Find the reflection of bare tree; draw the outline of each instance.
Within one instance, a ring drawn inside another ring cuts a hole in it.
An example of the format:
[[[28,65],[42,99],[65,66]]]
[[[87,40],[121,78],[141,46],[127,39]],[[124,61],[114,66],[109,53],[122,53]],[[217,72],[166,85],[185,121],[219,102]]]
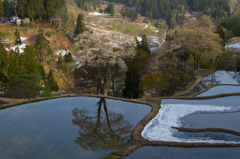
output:
[[[199,92],[204,90],[211,86],[217,85],[220,84],[231,84],[231,83],[233,84],[237,82],[239,85],[240,83],[240,73],[238,72],[228,71],[230,72],[224,71],[218,71],[202,79],[199,83],[194,89],[194,92]],[[229,81],[226,83],[222,82],[222,78],[227,78]]]
[[[132,129],[132,125],[127,122],[129,121],[124,120],[123,115],[121,114],[112,112],[107,110],[107,106],[106,103],[105,98],[100,98],[99,102],[97,103],[98,107],[96,116],[92,116],[87,110],[75,108],[72,111],[74,117],[73,121],[72,119],[73,124],[78,125],[80,128],[79,132],[79,136],[75,141],[75,143],[79,144],[81,147],[87,150],[90,149],[94,151],[97,151],[101,149],[106,150],[116,149],[118,147],[127,143],[130,138],[129,137],[129,133],[130,133]],[[102,110],[102,107],[104,111],[100,111]]]
[[[194,92],[199,92],[204,90],[211,86],[216,85],[220,83],[220,81],[217,81],[216,73],[217,72],[213,73],[210,75],[202,79],[199,83],[194,89]]]

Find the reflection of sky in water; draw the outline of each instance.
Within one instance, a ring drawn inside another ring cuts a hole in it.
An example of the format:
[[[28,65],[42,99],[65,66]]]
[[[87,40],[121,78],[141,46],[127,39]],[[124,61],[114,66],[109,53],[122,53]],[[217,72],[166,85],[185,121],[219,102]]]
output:
[[[234,96],[228,96],[216,98],[208,99],[195,99],[191,100],[187,99],[186,100],[182,99],[165,99],[161,100],[161,103],[164,104],[202,104],[213,105],[230,106],[239,105],[240,103],[240,95],[236,95]]]
[[[202,93],[196,96],[197,97],[211,96],[220,94],[229,93],[240,93],[240,86],[223,85],[222,85],[217,85],[219,86],[215,86],[205,92]]]
[[[227,71],[218,71],[202,79],[198,85],[194,88],[194,91],[198,92],[203,90],[211,86],[219,84],[225,84],[240,85],[240,77],[239,73],[235,72]]]
[[[72,123],[73,116],[72,111],[73,108],[85,109],[96,114],[98,106],[96,105],[100,98],[80,97],[71,97],[69,98],[62,98],[43,101],[34,103],[24,104],[24,105],[6,109],[0,111],[0,123],[1,127],[0,134],[0,158],[6,159],[10,158],[17,159],[35,158],[48,159],[85,158],[99,158],[110,153],[109,149],[105,151],[102,150],[97,152],[85,150],[76,144],[74,142],[78,136],[79,127]],[[115,100],[106,99],[107,103],[107,107],[109,112],[121,113],[128,122],[134,125],[133,129],[139,121],[150,112],[151,108],[145,105],[129,103]]]
[[[240,136],[233,135],[228,133],[220,132],[195,132],[193,133],[189,132],[185,132],[179,131],[175,136],[179,138],[192,139],[209,140],[216,140],[233,141],[240,141]]]
[[[233,112],[233,113],[215,114],[193,114],[188,116],[182,120],[183,126],[183,127],[188,128],[196,128],[200,129],[205,128],[220,128],[232,130],[240,132],[240,112]]]
[[[227,148],[176,148],[172,147],[152,146],[145,146],[139,148],[132,153],[128,156],[123,158],[126,159],[226,159],[235,158],[235,159],[239,158],[240,151],[240,147],[232,148],[231,147]]]

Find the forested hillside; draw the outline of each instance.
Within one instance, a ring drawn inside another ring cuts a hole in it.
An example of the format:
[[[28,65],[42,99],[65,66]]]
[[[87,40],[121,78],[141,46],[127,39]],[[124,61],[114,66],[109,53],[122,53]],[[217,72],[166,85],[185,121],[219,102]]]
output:
[[[130,1],[122,0],[106,0],[108,1],[127,4],[127,5],[132,6],[136,6],[138,12],[145,16],[147,16],[151,18],[166,18],[173,17],[173,15],[171,15],[174,10],[178,10],[181,11],[185,9],[187,10],[200,11],[212,16],[215,19],[222,19],[226,18],[229,14],[230,12],[230,8],[228,4],[228,0],[134,0]]]

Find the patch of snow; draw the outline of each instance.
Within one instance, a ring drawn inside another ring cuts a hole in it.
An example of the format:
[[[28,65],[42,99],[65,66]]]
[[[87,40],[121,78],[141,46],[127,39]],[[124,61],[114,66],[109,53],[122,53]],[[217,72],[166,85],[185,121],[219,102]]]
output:
[[[89,12],[88,15],[95,16],[105,16],[109,14],[105,14],[96,12]]]
[[[19,48],[19,53],[23,53],[24,52],[24,48],[25,49],[27,44],[21,44],[23,45],[18,45],[10,48],[11,50],[16,51],[17,48]]]
[[[142,38],[141,37],[137,37],[137,39],[140,43],[142,40]]]
[[[142,136],[146,139],[150,140],[151,141],[159,141],[178,142],[205,143],[240,143],[239,141],[233,141],[215,140],[211,140],[191,139],[187,139],[175,137],[175,134],[179,131],[171,127],[181,127],[181,119],[186,116],[199,112],[214,112],[218,113],[225,112],[230,112],[239,111],[240,109],[240,105],[236,106],[228,106],[208,105],[204,105],[182,104],[163,104],[162,103],[161,108],[155,118],[154,118],[147,124],[142,132]]]
[[[55,53],[58,57],[61,53],[62,56],[66,55],[69,51],[70,50],[66,50],[60,49],[55,52]]]
[[[28,40],[28,38],[26,37],[20,37],[20,38],[22,42]]]

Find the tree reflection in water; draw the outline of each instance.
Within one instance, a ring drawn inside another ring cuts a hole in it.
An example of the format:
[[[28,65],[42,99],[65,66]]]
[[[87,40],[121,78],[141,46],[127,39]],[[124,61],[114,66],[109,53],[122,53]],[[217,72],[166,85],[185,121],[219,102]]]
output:
[[[81,147],[87,150],[97,151],[102,149],[103,150],[108,150],[115,149],[129,142],[130,138],[130,133],[132,130],[133,125],[129,124],[129,122],[125,120],[122,114],[113,112],[112,111],[108,111],[106,102],[105,98],[100,98],[99,102],[97,104],[98,107],[96,116],[91,115],[91,114],[88,110],[75,108],[72,111],[74,118],[72,121],[74,125],[78,125],[80,128],[79,132],[79,136],[75,141],[75,143],[79,144]],[[104,111],[100,111],[102,110],[102,107]]]
[[[206,89],[211,86],[222,84],[235,84],[239,85],[240,83],[240,72],[226,71],[217,71],[202,79],[194,89],[193,91],[196,92],[200,92]]]

